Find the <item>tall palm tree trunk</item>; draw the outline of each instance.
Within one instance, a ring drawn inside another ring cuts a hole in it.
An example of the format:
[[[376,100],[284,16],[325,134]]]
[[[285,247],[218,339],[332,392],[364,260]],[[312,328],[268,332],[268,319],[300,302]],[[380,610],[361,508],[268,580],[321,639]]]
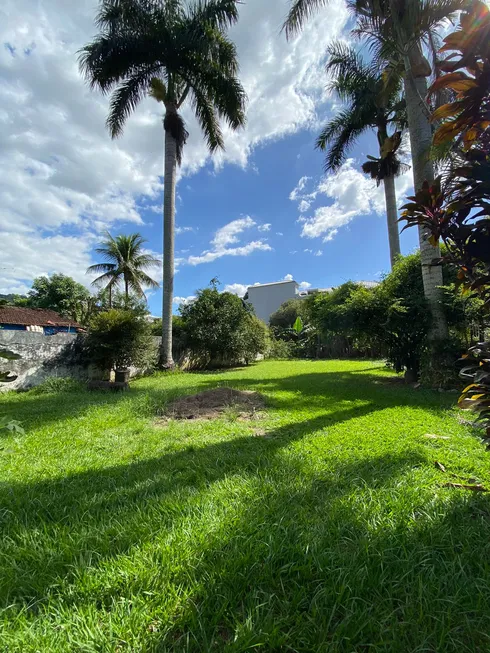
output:
[[[125,288],[125,295],[126,305],[128,304],[129,294],[129,281],[127,277],[124,278]]]
[[[391,266],[393,269],[397,257],[401,254],[398,221],[398,216],[395,183],[395,178],[393,174],[384,178],[383,182],[384,186],[386,210],[389,243]]]
[[[432,182],[434,178],[434,170],[430,155],[432,140],[432,131],[427,108],[425,104],[428,89],[426,76],[414,73],[411,62],[407,56],[405,64],[405,74],[404,83],[413,167],[415,192],[419,190],[425,181]],[[429,335],[432,340],[443,339],[448,336],[447,323],[442,304],[442,292],[440,288],[443,284],[442,267],[432,265],[432,261],[440,256],[440,249],[430,244],[427,232],[419,225],[419,235],[424,291],[425,296],[429,304],[433,319]],[[417,47],[417,52],[413,53],[420,61],[422,55]]]
[[[176,140],[169,131],[165,130],[164,191],[164,205],[163,246],[163,295],[162,318],[162,343],[160,359],[160,366],[167,369],[174,367],[172,352],[172,319],[174,272],[175,211],[175,200],[177,157],[177,144]]]

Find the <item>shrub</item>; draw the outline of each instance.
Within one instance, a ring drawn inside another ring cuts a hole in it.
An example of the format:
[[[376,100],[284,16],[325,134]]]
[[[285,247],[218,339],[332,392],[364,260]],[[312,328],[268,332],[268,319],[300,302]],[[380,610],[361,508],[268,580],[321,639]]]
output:
[[[253,314],[244,301],[235,295],[227,292],[220,293],[215,284],[211,287],[198,291],[196,300],[192,304],[181,306],[182,326],[183,335],[189,358],[189,366],[197,368],[230,366],[254,360],[258,353],[264,353],[268,345],[267,328]]]
[[[152,359],[155,355],[153,341],[151,334],[151,325],[144,319],[127,310],[112,309],[106,312],[100,313],[92,319],[84,344],[84,354],[88,361],[100,369],[106,371],[116,369],[124,369],[130,366],[149,366]]]
[[[40,395],[54,393],[68,393],[79,392],[85,390],[85,385],[78,380],[70,377],[49,377],[37,386],[31,389],[30,394]]]
[[[241,331],[239,335],[240,342],[242,349],[242,357],[246,364],[254,361],[260,353],[266,357],[270,347],[270,336],[269,331],[265,323],[255,316],[256,315],[248,314],[244,320]]]
[[[290,329],[294,324],[297,318],[300,317],[305,322],[309,322],[307,299],[294,298],[286,301],[270,316],[269,324],[273,331],[278,335],[283,331]]]
[[[270,341],[270,345],[268,350],[266,354],[266,357],[271,359],[282,360],[294,358],[294,343],[273,337],[272,337]]]

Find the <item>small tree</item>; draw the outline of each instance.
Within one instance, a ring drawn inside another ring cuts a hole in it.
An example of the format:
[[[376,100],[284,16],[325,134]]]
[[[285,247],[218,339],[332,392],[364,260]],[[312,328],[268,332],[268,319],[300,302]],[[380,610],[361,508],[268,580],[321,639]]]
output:
[[[78,321],[83,313],[84,307],[91,297],[90,292],[81,284],[77,282],[72,278],[63,274],[54,274],[50,276],[40,276],[33,281],[32,288],[28,294],[28,299],[26,303],[29,307],[49,309],[53,310],[76,321]]]
[[[192,360],[192,365],[196,367],[212,367],[229,366],[254,360],[262,347],[266,348],[266,327],[260,327],[257,320],[243,300],[231,293],[218,291],[216,281],[210,287],[198,291],[196,300],[190,304],[181,307],[181,312],[186,344]]]
[[[145,320],[137,316],[132,311],[112,309],[108,311],[100,313],[93,318],[84,344],[85,357],[100,370],[106,371],[126,369],[130,366],[143,366],[149,364],[153,351],[153,342],[151,334],[151,325]]]

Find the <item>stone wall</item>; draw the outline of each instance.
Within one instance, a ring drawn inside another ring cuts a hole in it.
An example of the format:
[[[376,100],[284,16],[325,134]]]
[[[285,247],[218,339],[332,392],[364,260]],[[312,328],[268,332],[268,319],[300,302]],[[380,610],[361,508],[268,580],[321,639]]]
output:
[[[0,392],[9,390],[24,389],[38,385],[49,377],[70,377],[82,379],[88,378],[88,369],[80,366],[64,364],[63,360],[73,342],[77,338],[76,334],[61,333],[51,336],[33,332],[9,330],[0,330],[0,349],[6,349],[22,356],[19,360],[11,361],[0,359],[0,370],[5,371],[10,371],[18,377],[15,381],[7,383],[0,383]],[[131,376],[142,374],[142,370],[131,368]],[[155,338],[156,346],[161,342],[161,338]]]

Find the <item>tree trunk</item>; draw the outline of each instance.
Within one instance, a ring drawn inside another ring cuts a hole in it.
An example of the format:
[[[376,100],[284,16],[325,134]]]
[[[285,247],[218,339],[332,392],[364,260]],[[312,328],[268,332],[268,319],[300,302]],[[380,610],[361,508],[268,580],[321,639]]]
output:
[[[128,279],[126,278],[124,279],[125,287],[125,291],[126,309],[127,307],[129,295],[129,286]]]
[[[405,76],[404,83],[411,148],[415,191],[419,190],[425,181],[434,181],[434,173],[433,164],[430,158],[430,150],[432,142],[432,131],[427,108],[424,101],[427,96],[427,81],[425,76],[417,76],[417,70],[412,74],[413,66],[407,56],[405,66]],[[429,304],[432,315],[432,324],[429,336],[431,340],[443,339],[448,336],[447,324],[442,303],[442,292],[439,287],[443,285],[442,266],[432,266],[432,261],[440,256],[440,250],[429,243],[427,232],[419,226],[419,239],[421,256],[424,293]],[[418,48],[415,57],[423,58]]]
[[[392,175],[383,179],[384,186],[386,207],[387,224],[389,243],[391,265],[392,269],[397,258],[401,254],[400,246],[397,205],[395,185],[395,177]]]
[[[172,319],[174,272],[175,211],[175,200],[177,157],[177,144],[175,139],[169,131],[165,131],[164,191],[164,201],[163,250],[163,295],[162,318],[162,343],[160,359],[160,366],[165,369],[170,369],[174,367],[172,352]]]

